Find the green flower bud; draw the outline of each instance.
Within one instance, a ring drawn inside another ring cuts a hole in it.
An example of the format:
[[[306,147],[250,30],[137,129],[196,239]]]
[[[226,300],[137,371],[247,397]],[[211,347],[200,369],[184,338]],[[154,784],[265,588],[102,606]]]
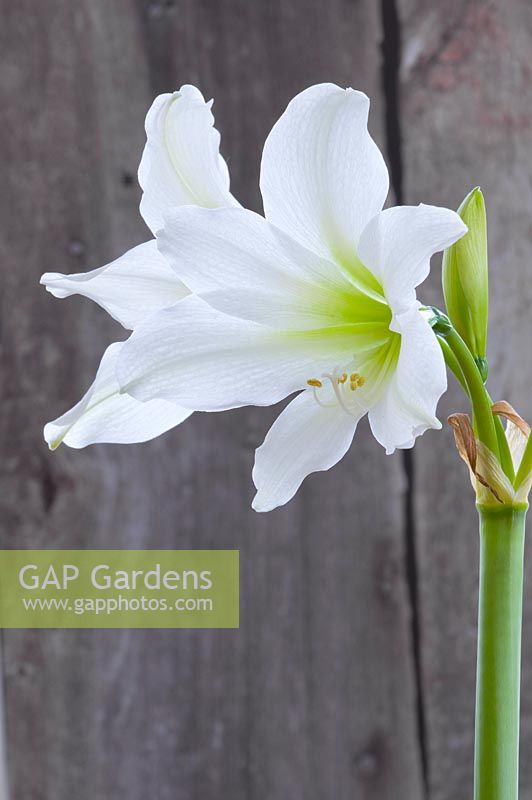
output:
[[[468,233],[444,252],[443,261],[443,288],[448,315],[453,325],[467,345],[475,360],[483,379],[487,378],[487,366],[486,353],[488,318],[488,270],[486,214],[484,200],[481,190],[477,187],[469,193],[457,211],[468,228]]]

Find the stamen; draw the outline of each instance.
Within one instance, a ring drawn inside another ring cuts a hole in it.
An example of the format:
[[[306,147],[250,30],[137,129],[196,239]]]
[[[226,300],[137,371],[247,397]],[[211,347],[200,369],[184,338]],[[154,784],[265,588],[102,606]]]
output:
[[[330,381],[337,400],[342,409],[349,415],[352,415],[349,409],[344,400],[340,386],[340,383],[336,374],[336,369],[332,374],[328,373],[324,373],[322,377],[329,379]]]
[[[358,373],[353,373],[349,374],[344,372],[339,375],[336,367],[332,373],[323,373],[321,377],[330,381],[333,390],[337,401],[341,408],[350,416],[358,416],[349,405],[343,395],[342,386],[349,380],[349,387],[352,392],[365,384],[365,378]],[[322,388],[323,384],[321,380],[316,378],[307,379],[307,384],[313,388],[313,395],[318,405],[324,408],[332,408],[335,404],[325,403],[320,400],[317,390]]]
[[[324,403],[319,399],[317,390],[313,388],[313,392],[314,398],[318,405],[323,408],[331,408],[335,407],[335,403]]]

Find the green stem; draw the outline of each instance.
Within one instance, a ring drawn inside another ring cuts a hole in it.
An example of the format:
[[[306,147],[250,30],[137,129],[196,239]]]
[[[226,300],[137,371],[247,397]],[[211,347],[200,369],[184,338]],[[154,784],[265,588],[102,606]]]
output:
[[[444,336],[437,335],[437,338],[443,353],[446,364],[453,373],[467,396],[469,397],[469,390],[461,368],[454,354]]]
[[[501,466],[512,484],[515,478],[515,473],[511,453],[502,423],[498,416],[493,415],[500,456]],[[463,389],[466,395],[470,398],[468,386],[461,367],[454,353],[450,347],[444,336],[437,335],[437,338],[441,348],[447,365],[453,373]],[[494,403],[488,393],[488,399],[491,407]]]
[[[528,476],[532,469],[532,433],[528,439],[514,483],[515,488],[518,488]]]
[[[446,340],[462,371],[463,376],[466,382],[473,409],[474,418],[479,438],[498,458],[500,454],[493,413],[492,414],[490,399],[485,388],[477,366],[469,350],[457,331],[453,328],[446,335]]]
[[[496,416],[495,421],[496,432],[499,446],[500,458],[500,462],[503,470],[512,484],[515,478],[515,471],[511,453],[505,431],[500,418]]]
[[[500,452],[500,459],[501,465],[510,482],[513,482],[515,478],[515,473],[512,456],[504,428],[501,419],[498,415],[493,415]],[[490,395],[488,395],[490,406],[493,406],[493,401]]]
[[[518,800],[519,709],[523,576],[525,520],[527,505],[517,507],[507,506],[497,508],[478,506],[480,521],[480,571],[475,739],[475,800]]]

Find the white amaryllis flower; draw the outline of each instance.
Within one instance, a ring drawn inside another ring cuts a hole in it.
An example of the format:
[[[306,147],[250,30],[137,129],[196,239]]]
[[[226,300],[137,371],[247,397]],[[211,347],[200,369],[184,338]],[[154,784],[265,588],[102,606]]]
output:
[[[208,208],[239,205],[229,191],[229,176],[226,164],[219,152],[220,135],[215,128],[211,107],[195,87],[183,86],[179,91],[157,97],[146,116],[147,141],[137,173],[143,193],[140,205],[141,214],[154,235],[163,224],[163,215],[173,207],[194,204]],[[45,273],[40,280],[54,296],[61,298],[79,294],[94,300],[127,329],[132,329],[152,313],[173,304],[188,294],[188,290],[158,250],[155,238],[135,247],[110,264],[87,273],[73,274]],[[146,404],[120,393],[115,374],[115,367],[121,343],[109,347],[102,360],[94,383],[77,406],[44,427],[44,436],[52,450],[62,442],[76,448],[99,442],[125,443],[145,441],[159,435],[188,417],[191,411],[163,401]]]
[[[412,446],[416,437],[427,429],[441,427],[435,415],[437,402],[447,386],[443,356],[431,328],[420,313],[415,288],[428,276],[430,256],[455,242],[467,230],[456,212],[426,205],[382,209],[388,190],[388,174],[383,158],[367,130],[369,99],[361,93],[327,84],[310,87],[292,101],[268,137],[262,158],[261,185],[266,218],[238,207],[213,210],[187,206],[164,213],[164,230],[157,234],[160,253],[193,294],[141,321],[117,358],[117,376],[123,392],[142,401],[165,400],[193,410],[218,411],[248,404],[267,405],[299,392],[277,419],[257,453],[253,475],[257,490],[253,508],[264,512],[289,501],[308,473],[332,467],[349,449],[359,419],[368,412],[372,432],[388,453]]]

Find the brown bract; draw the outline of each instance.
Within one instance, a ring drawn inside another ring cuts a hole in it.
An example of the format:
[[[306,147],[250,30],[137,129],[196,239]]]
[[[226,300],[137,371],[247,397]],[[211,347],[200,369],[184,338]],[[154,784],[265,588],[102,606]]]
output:
[[[463,413],[456,413],[449,416],[448,421],[453,430],[456,446],[460,456],[468,466],[471,482],[477,496],[477,502],[483,505],[494,505],[526,503],[532,482],[532,473],[518,487],[514,487],[504,472],[496,455],[475,437],[470,417]],[[506,435],[516,470],[531,430],[530,427],[508,402],[503,400],[495,403],[492,407],[493,413],[507,419]]]

